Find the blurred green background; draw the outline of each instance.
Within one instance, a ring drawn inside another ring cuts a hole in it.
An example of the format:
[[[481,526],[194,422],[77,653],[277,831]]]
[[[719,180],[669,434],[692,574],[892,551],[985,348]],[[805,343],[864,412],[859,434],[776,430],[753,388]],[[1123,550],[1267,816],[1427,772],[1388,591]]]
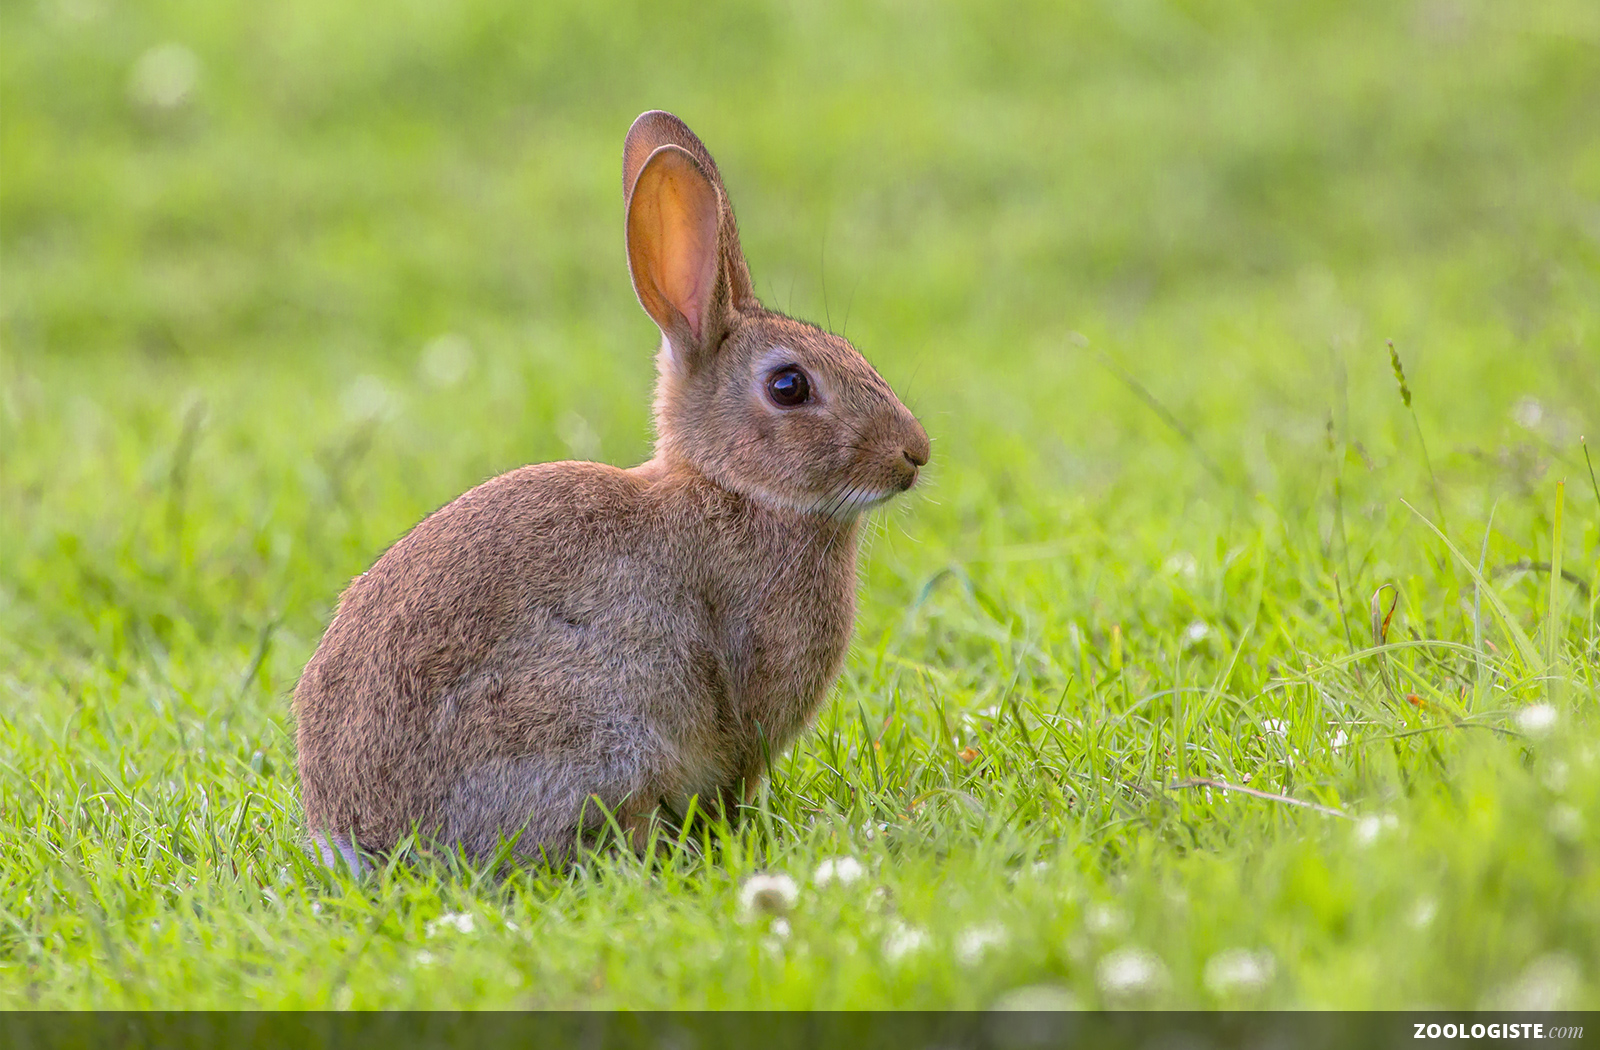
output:
[[[11,838],[46,843],[4,873],[0,966],[47,1003],[328,1003],[317,921],[297,897],[262,970],[183,952],[213,927],[168,934],[161,893],[233,893],[257,874],[192,868],[203,847],[129,864],[145,828],[199,822],[198,798],[271,815],[250,848],[267,871],[297,851],[288,695],[345,582],[422,516],[477,482],[527,461],[575,457],[630,464],[647,457],[654,329],[633,298],[623,256],[619,148],[640,110],[670,108],[697,130],[722,166],[759,292],[768,304],[847,333],[928,424],[935,455],[922,489],[881,521],[867,551],[859,638],[828,732],[845,742],[903,700],[893,668],[932,667],[950,687],[938,703],[990,717],[1008,680],[1032,717],[1092,710],[1120,680],[1131,779],[1161,781],[1164,723],[1139,706],[1191,680],[1281,720],[1278,674],[1365,644],[1368,597],[1397,582],[1409,636],[1476,642],[1470,585],[1398,500],[1406,496],[1491,567],[1549,560],[1561,536],[1570,573],[1595,583],[1600,523],[1579,436],[1600,434],[1600,5],[1592,0],[1008,3],[458,2],[0,0],[0,688]],[[1596,857],[1592,819],[1578,848],[1542,829],[1548,789],[1530,771],[1467,843],[1449,804],[1468,754],[1487,798],[1522,760],[1456,743],[1362,766],[1319,720],[1298,745],[1323,757],[1255,782],[1336,804],[1432,798],[1434,826],[1382,860],[1336,860],[1336,844],[1207,799],[1182,832],[1232,858],[1276,847],[1281,896],[1186,871],[1201,926],[1161,919],[1172,885],[1153,873],[1133,929],[1182,953],[1168,1004],[1196,1004],[1204,957],[1255,914],[1281,934],[1279,1004],[1478,1004],[1548,949],[1593,1003]],[[740,970],[710,992],[703,976],[646,972],[693,933],[665,918],[605,989],[552,955],[541,1002],[626,1003],[627,979],[653,1004],[952,1004],[1061,972],[1094,988],[1092,967],[1044,953],[1001,979],[880,980],[816,941],[813,970]],[[1106,790],[1146,813],[1072,831],[1083,809],[1016,818],[1014,833],[1079,851],[1075,885],[1121,886],[1131,856],[1182,864],[1171,811]],[[1530,633],[1548,616],[1550,665],[1571,673],[1561,718],[1593,719],[1596,666],[1593,598],[1560,617],[1545,575],[1498,576]],[[1435,870],[1450,934],[1399,950],[1390,939],[1418,863],[1449,853],[1460,883]],[[910,797],[942,746],[932,705],[883,754],[886,782]],[[1014,876],[952,824],[941,848],[978,898],[1001,899]],[[511,992],[383,985],[372,977],[357,1004],[496,1003]],[[937,900],[934,855],[911,851],[901,901]],[[833,804],[880,849],[904,800],[861,823],[854,787]],[[1039,890],[1028,928],[1069,922],[1060,886]],[[113,793],[127,805],[113,835],[74,800]],[[964,787],[999,814],[1040,787]],[[1185,716],[1218,740],[1247,739],[1213,710]],[[150,974],[110,977],[120,935]],[[238,945],[255,944],[253,889],[238,904]],[[1404,360],[1414,413],[1397,396],[1386,339]],[[1379,704],[1359,672],[1337,702]],[[1589,770],[1592,728],[1562,761]],[[709,876],[698,889],[731,909],[732,889]],[[333,934],[362,944],[363,916]],[[78,913],[108,916],[97,941]],[[1023,747],[970,738],[987,755]],[[1565,532],[1552,508],[1565,478]],[[1513,701],[1545,695],[1528,677]],[[817,770],[805,741],[793,768]]]
[[[250,567],[260,586],[296,588],[314,560],[347,576],[418,517],[481,478],[530,460],[575,456],[631,463],[647,456],[653,329],[634,301],[622,256],[619,153],[623,131],[643,108],[671,108],[698,130],[723,165],[759,290],[771,305],[846,331],[926,418],[935,441],[934,485],[1008,478],[1049,498],[1105,498],[1120,482],[1182,498],[1199,460],[1102,365],[1115,359],[1173,411],[1205,430],[1205,452],[1247,491],[1285,496],[1336,414],[1342,438],[1376,426],[1407,441],[1382,340],[1398,341],[1446,474],[1505,459],[1514,481],[1532,461],[1515,448],[1555,444],[1569,459],[1600,404],[1595,302],[1600,301],[1600,9],[1587,1],[1386,3],[814,4],[557,4],[111,3],[104,0],[6,0],[0,68],[0,337],[5,355],[6,519],[13,554],[67,531],[114,546],[128,522],[91,519],[86,508],[174,520],[195,503],[215,505],[281,560]],[[327,610],[324,576],[279,610]],[[1512,423],[1511,408],[1530,395],[1542,410],[1533,433]],[[143,459],[140,479],[105,477],[107,456]]]

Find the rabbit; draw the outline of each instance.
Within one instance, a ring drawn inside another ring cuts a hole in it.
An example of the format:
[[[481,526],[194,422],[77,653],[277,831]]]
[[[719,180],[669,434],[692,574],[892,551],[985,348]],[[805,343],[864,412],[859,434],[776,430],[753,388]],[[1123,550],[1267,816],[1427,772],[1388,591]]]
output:
[[[635,120],[624,144],[625,247],[636,298],[659,329],[653,458],[629,470],[587,461],[531,464],[487,481],[425,518],[350,584],[295,689],[296,745],[305,822],[323,863],[363,868],[363,858],[385,857],[408,835],[479,860],[497,857],[565,863],[613,819],[638,848],[658,811],[726,813],[751,798],[769,761],[806,726],[840,672],[854,626],[858,524],[861,514],[912,488],[931,453],[926,430],[847,340],[766,308],[756,298],[721,174],[705,146],[677,116],[653,110]]]

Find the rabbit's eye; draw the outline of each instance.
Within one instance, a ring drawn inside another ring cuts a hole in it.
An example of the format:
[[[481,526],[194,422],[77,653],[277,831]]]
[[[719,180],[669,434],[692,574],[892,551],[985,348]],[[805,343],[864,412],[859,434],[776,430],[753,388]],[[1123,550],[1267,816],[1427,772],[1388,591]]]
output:
[[[811,392],[810,383],[804,371],[797,367],[789,366],[774,372],[768,379],[767,387],[769,395],[774,403],[781,407],[796,407],[810,400]]]

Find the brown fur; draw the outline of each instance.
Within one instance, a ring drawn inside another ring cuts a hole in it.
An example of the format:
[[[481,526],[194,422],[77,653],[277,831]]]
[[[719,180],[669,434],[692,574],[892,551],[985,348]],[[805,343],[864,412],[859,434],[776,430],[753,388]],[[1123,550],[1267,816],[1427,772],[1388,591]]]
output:
[[[632,470],[576,461],[526,466],[476,487],[421,522],[351,584],[296,690],[297,741],[305,819],[329,863],[332,844],[359,868],[358,849],[384,853],[412,830],[480,858],[513,839],[517,855],[561,857],[604,820],[598,801],[635,833],[663,803],[681,814],[696,795],[702,809],[748,794],[763,772],[763,752],[776,755],[805,726],[840,670],[853,625],[858,513],[912,486],[928,455],[927,435],[868,363],[843,339],[764,309],[755,299],[721,178],[705,147],[677,118],[657,111],[636,120],[623,151],[628,258],[640,300],[661,329],[654,457]],[[810,404],[783,409],[767,395],[767,379],[789,364],[804,369],[816,397]]]

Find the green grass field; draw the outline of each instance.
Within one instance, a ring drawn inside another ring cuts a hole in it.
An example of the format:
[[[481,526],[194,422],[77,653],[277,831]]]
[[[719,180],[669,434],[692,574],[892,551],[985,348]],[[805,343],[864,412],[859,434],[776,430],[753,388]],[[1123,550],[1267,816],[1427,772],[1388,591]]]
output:
[[[934,4],[348,4],[4,0],[0,66],[0,1007],[982,1007],[1015,1003],[1174,1007],[1600,1008],[1600,485],[1600,259],[1600,7],[1590,2]],[[439,856],[398,863],[362,881],[320,873],[302,853],[289,696],[344,584],[425,514],[486,477],[533,460],[646,458],[654,328],[634,301],[623,257],[619,152],[630,120],[648,107],[676,110],[708,141],[730,186],[757,286],[768,304],[847,332],[925,421],[935,449],[924,487],[877,519],[865,544],[857,639],[836,692],[743,821],[675,843],[655,862],[604,851],[569,872],[522,870],[503,882]],[[798,889],[786,916],[740,907],[756,873],[787,874]]]

